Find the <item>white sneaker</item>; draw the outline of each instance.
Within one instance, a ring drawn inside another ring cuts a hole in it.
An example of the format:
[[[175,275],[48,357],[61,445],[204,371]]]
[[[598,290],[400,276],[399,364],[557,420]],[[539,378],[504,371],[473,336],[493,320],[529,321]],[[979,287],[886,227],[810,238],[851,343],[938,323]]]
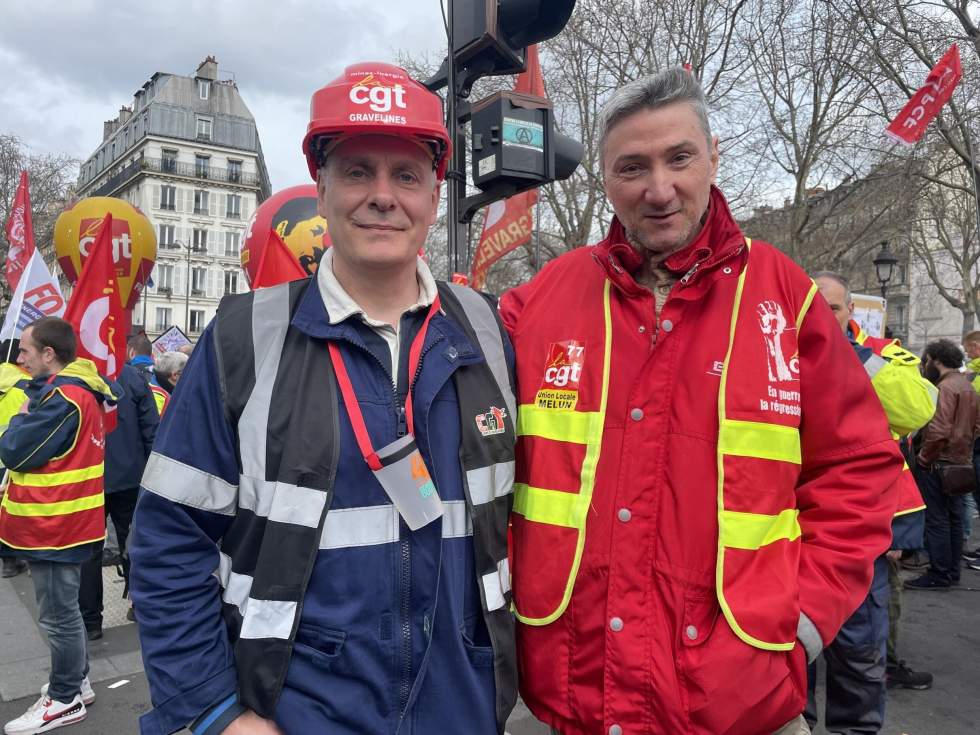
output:
[[[7,723],[4,727],[4,735],[34,735],[79,722],[85,719],[87,715],[86,708],[79,695],[75,696],[71,702],[65,703],[52,700],[44,694],[20,717]]]
[[[96,696],[88,676],[85,676],[81,682],[80,691],[81,700],[87,707],[93,704],[96,698]],[[41,689],[40,694],[43,696],[47,695],[49,685],[47,682]]]

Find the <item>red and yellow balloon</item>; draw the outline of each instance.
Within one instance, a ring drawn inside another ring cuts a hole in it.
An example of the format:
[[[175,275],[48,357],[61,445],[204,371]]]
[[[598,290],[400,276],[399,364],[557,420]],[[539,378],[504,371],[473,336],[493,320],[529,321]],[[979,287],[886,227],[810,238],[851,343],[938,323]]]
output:
[[[241,264],[250,285],[254,281],[256,269],[261,261],[261,255],[273,232],[277,233],[286,246],[297,259],[307,274],[313,275],[324,252],[331,245],[326,220],[317,213],[317,192],[314,184],[291,187],[278,192],[262,203],[255,211],[249,222],[241,252]]]
[[[127,310],[132,308],[139,293],[151,274],[156,258],[156,238],[152,225],[139,209],[121,199],[109,197],[89,197],[81,200],[61,214],[55,223],[54,240],[58,261],[69,282],[73,284],[77,281],[90,248],[94,243],[100,226],[107,212],[112,215],[112,239],[113,255],[123,308]]]

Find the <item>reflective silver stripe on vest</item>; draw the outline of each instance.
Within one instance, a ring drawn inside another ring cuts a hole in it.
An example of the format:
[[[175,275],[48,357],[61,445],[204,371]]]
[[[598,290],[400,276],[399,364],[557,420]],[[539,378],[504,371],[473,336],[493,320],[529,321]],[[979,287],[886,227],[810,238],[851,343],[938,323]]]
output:
[[[232,571],[232,559],[226,554],[219,552],[219,567],[215,573],[223,590],[222,595],[223,601],[238,608],[240,614],[244,616],[248,598],[253,582],[253,577],[247,575],[239,574]]]
[[[268,481],[242,475],[240,479],[239,506],[269,520],[315,528],[319,522],[326,496],[322,491],[297,486],[287,483]]]
[[[876,354],[872,354],[864,363],[864,367],[869,378],[873,379],[881,369],[887,365],[888,361]]]
[[[230,516],[235,516],[237,503],[238,487],[221,478],[153,451],[148,460],[142,479],[141,484],[146,490],[177,503],[203,510]]]
[[[486,467],[466,471],[467,484],[473,504],[480,505],[512,493],[515,473],[515,463],[511,461],[496,464]]]
[[[473,329],[492,373],[506,402],[509,416],[516,426],[516,401],[510,386],[509,374],[500,330],[494,314],[489,304],[480,294],[470,288],[454,284],[447,284],[456,297]]]
[[[375,506],[330,510],[327,515],[324,531],[320,540],[320,550],[337,549],[379,545],[396,542],[400,539],[399,528],[399,518],[396,508],[390,504]],[[443,501],[442,538],[458,538],[472,535],[472,521],[468,513],[465,501]]]
[[[289,639],[293,623],[298,607],[297,602],[267,600],[248,598],[240,635],[241,639],[273,638],[285,640]]]
[[[506,558],[498,563],[496,571],[483,575],[482,582],[487,610],[491,612],[507,605],[505,594],[511,590],[510,580],[509,563]]]
[[[243,475],[265,479],[266,435],[272,394],[289,320],[289,286],[286,285],[254,291],[252,314],[252,334],[255,364],[255,385],[238,422],[240,455]]]

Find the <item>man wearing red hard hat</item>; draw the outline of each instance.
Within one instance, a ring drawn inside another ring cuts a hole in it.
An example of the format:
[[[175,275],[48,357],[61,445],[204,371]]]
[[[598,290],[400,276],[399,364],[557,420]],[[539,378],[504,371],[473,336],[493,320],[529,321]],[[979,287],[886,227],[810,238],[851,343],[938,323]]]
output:
[[[196,348],[165,416],[146,473],[131,546],[132,586],[154,710],[140,719],[143,733],[170,733],[187,726],[195,733],[501,733],[517,696],[507,545],[515,440],[512,350],[491,301],[465,287],[436,282],[417,253],[433,224],[451,149],[439,98],[394,65],[367,63],[353,66],[314,95],[304,148],[333,244],[312,278],[226,298]]]

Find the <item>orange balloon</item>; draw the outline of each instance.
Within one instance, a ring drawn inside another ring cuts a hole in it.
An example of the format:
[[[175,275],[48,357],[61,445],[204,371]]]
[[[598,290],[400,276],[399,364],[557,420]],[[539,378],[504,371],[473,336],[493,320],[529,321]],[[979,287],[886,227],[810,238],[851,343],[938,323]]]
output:
[[[54,239],[58,262],[70,283],[76,282],[106,214],[112,214],[112,240],[113,256],[123,308],[129,309],[151,274],[155,261],[157,244],[153,226],[140,210],[124,200],[111,197],[89,197],[81,200],[61,214],[56,221]]]

